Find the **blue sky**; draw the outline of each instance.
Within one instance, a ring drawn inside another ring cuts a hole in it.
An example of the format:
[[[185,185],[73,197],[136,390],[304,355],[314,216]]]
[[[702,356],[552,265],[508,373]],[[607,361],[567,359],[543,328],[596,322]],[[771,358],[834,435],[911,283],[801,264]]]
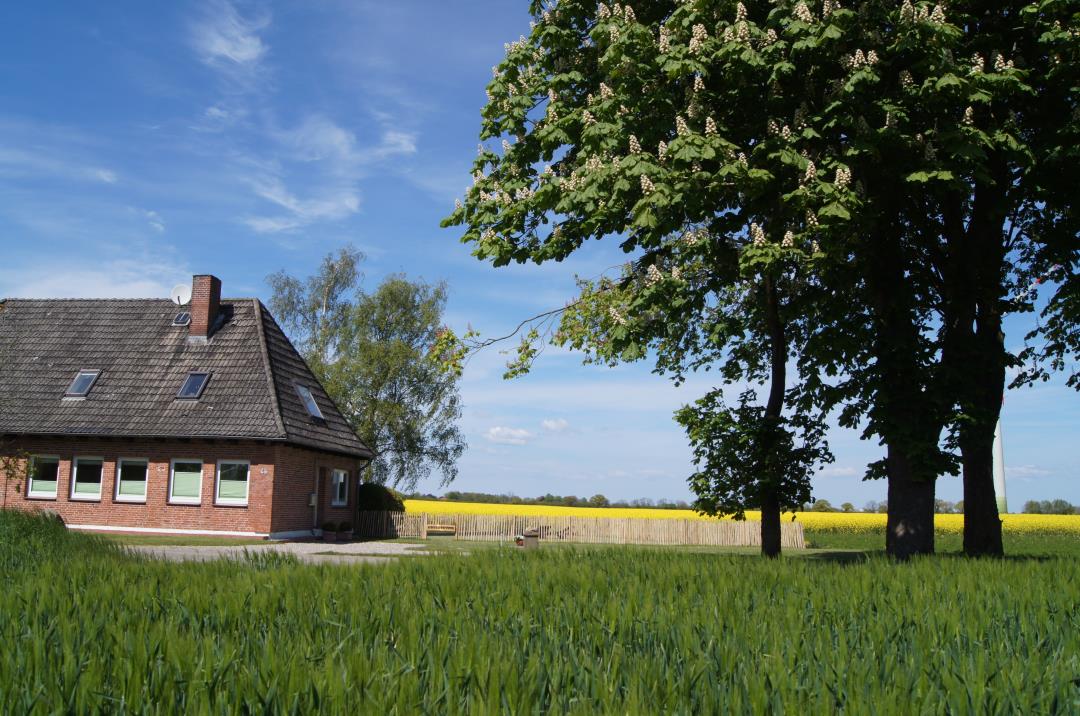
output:
[[[439,3],[424,1],[212,2],[6,3],[0,11],[0,296],[164,297],[173,285],[205,271],[222,277],[226,295],[268,297],[265,276],[281,268],[306,276],[326,253],[351,242],[368,254],[364,269],[369,284],[395,272],[449,283],[448,323],[462,330],[468,323],[488,335],[504,332],[524,317],[561,305],[574,294],[573,275],[594,276],[624,259],[612,242],[597,242],[562,264],[495,269],[472,258],[455,231],[437,226],[469,183],[486,83],[507,42],[528,31],[527,2],[500,0]],[[581,365],[579,356],[549,349],[530,376],[509,383],[500,379],[505,356],[493,350],[472,360],[463,379],[463,428],[470,444],[454,488],[468,490],[686,499],[690,454],[671,412],[711,387],[707,376],[694,377],[678,390],[640,364],[609,369]],[[1016,511],[1024,500],[1063,497],[1080,504],[1080,396],[1059,381],[1008,395],[1003,420],[1010,506]],[[850,431],[835,430],[830,438],[837,461],[814,480],[814,493],[835,503],[884,499],[884,483],[859,481],[864,465],[882,452]],[[959,499],[959,480],[947,478],[938,485],[941,498]],[[1021,340],[1026,323],[1012,320],[1006,337],[1011,347]],[[420,488],[439,491],[435,480]]]

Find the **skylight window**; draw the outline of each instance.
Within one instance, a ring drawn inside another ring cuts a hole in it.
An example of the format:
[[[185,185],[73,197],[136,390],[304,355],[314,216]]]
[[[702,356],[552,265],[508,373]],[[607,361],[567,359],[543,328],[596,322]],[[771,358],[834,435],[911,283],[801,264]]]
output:
[[[65,397],[85,397],[90,391],[100,374],[100,370],[80,370],[71,383],[65,394]]]
[[[177,399],[197,400],[203,392],[210,377],[210,373],[200,372],[190,372],[186,378],[180,390],[177,395]]]
[[[190,325],[191,321],[191,313],[184,311],[176,314],[173,319],[172,325],[181,327]]]
[[[310,389],[306,386],[296,385],[296,390],[310,415],[314,418],[321,420],[325,420],[324,416]]]

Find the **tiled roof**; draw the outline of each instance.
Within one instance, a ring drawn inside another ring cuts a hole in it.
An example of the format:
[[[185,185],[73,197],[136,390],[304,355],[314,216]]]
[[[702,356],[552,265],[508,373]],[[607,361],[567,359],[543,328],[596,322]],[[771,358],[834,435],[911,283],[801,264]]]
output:
[[[0,434],[109,435],[113,436],[246,438],[282,441],[361,457],[371,456],[270,314],[257,299],[223,299],[220,306],[226,320],[206,343],[188,342],[188,328],[171,324],[178,308],[168,300],[46,300],[16,299],[0,302]],[[80,368],[102,371],[86,399],[64,399],[64,393]],[[211,378],[197,402],[175,399],[189,371],[211,372]],[[310,387],[326,419],[322,422],[309,416],[294,388],[295,382]]]

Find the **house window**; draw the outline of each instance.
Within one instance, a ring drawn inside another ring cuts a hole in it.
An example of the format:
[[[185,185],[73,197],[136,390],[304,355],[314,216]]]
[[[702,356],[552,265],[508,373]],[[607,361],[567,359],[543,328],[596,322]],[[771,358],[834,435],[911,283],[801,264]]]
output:
[[[348,501],[348,471],[335,469],[332,473],[331,483],[332,485],[332,506],[346,506]]]
[[[191,400],[195,400],[199,398],[204,390],[210,377],[210,373],[200,372],[191,372],[187,376],[176,397],[179,399]]]
[[[26,497],[33,498],[55,499],[57,495],[57,488],[60,462],[58,457],[50,456],[32,456],[31,461],[29,483]]]
[[[169,502],[180,504],[199,504],[201,500],[202,462],[198,460],[176,459],[171,462],[171,468]]]
[[[325,420],[324,416],[310,389],[307,386],[295,385],[296,390],[310,416],[319,420]]]
[[[148,461],[144,459],[124,459],[119,460],[117,470],[117,483],[115,499],[120,502],[137,502],[141,503],[146,501],[146,491],[148,467]]]
[[[73,464],[72,483],[70,496],[72,500],[90,500],[95,501],[100,500],[102,479],[103,462],[102,458],[76,457]]]
[[[217,472],[217,491],[216,504],[223,505],[247,505],[249,488],[249,461],[219,461]]]
[[[65,397],[85,397],[90,391],[100,374],[100,370],[80,370],[74,378],[65,393]]]

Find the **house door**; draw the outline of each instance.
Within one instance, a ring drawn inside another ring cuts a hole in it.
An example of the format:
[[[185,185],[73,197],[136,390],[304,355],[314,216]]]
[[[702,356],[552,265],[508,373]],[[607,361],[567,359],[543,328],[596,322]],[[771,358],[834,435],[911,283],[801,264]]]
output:
[[[321,508],[323,503],[326,489],[328,470],[324,467],[317,467],[315,473],[315,488],[313,493],[314,497],[312,508],[313,510],[313,529],[320,529]]]

